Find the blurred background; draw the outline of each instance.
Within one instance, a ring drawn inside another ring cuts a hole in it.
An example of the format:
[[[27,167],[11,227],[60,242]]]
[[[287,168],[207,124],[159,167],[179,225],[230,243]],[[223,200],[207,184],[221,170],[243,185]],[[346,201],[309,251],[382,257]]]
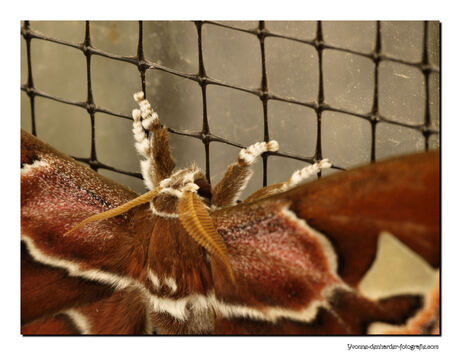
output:
[[[146,190],[138,177],[140,170],[131,131],[131,112],[136,106],[131,95],[143,88],[138,62],[139,29],[141,25],[143,49],[146,63],[153,66],[145,71],[145,88],[149,99],[165,125],[174,131],[170,136],[170,143],[179,169],[195,162],[209,172],[213,185],[221,178],[227,165],[235,161],[240,148],[268,138],[280,142],[280,154],[267,157],[266,176],[268,185],[287,180],[293,171],[303,167],[315,158],[329,158],[337,169],[330,169],[325,175],[393,156],[439,147],[439,95],[440,35],[439,22],[352,22],[282,22],[189,22],[167,21],[155,22],[107,21],[75,22],[33,21],[22,24],[21,49],[21,126],[61,151],[86,162],[91,161],[100,173],[120,182],[141,193]],[[264,166],[260,160],[254,167],[255,173],[243,197],[263,186]],[[202,138],[203,120],[208,120],[210,139],[208,156]],[[96,111],[91,115],[85,107],[88,97],[88,78]],[[87,57],[82,46],[88,28],[91,45]]]

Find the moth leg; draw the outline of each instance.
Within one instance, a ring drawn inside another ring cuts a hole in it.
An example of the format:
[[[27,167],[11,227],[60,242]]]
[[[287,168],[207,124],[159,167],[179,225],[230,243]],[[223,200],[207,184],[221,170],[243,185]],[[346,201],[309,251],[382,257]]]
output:
[[[305,167],[301,169],[294,172],[291,176],[288,181],[265,187],[257,191],[248,197],[244,202],[251,202],[259,199],[268,197],[272,195],[286,191],[296,186],[305,180],[314,175],[319,173],[323,169],[331,168],[331,164],[328,159],[324,159],[319,162]]]
[[[256,143],[240,151],[238,159],[238,162],[232,164],[228,167],[224,176],[220,182],[212,189],[212,204],[219,207],[229,206],[234,204],[240,194],[245,188],[252,174],[252,170],[250,167],[255,161],[258,156],[267,151],[277,151],[279,147],[278,143],[274,140],[269,142],[262,142]]]
[[[157,114],[153,109],[151,105],[144,97],[144,92],[134,93],[134,99],[138,102],[140,109],[136,109],[132,111],[133,123],[133,131],[136,149],[140,155],[145,159],[141,161],[141,170],[146,186],[151,190],[158,186],[160,181],[170,176],[175,166],[175,161],[171,154],[168,139],[168,133],[166,127],[162,125]],[[150,137],[146,134],[145,130],[150,131]]]
[[[283,191],[292,188],[296,186],[303,181],[314,175],[319,173],[322,169],[326,169],[332,166],[328,159],[324,159],[319,162],[305,167],[299,170],[295,171],[287,182],[283,183]]]

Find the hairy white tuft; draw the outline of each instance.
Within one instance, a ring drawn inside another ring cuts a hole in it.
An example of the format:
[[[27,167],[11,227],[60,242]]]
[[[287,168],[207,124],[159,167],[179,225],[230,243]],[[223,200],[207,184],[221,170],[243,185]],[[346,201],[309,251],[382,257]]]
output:
[[[325,159],[321,160],[318,164],[318,167],[321,169],[326,169],[331,167],[332,165],[329,160],[330,159]]]
[[[151,131],[155,126],[159,124],[159,119],[157,113],[153,112],[150,117],[145,118],[142,122],[142,126],[147,130]]]
[[[141,117],[141,111],[138,109],[133,109],[132,114],[132,118],[133,116],[134,121],[140,121]]]
[[[31,164],[24,164],[24,165],[21,169],[21,175],[26,175],[28,174],[35,169],[44,168],[48,168],[52,166],[49,163],[42,160],[36,160]]]
[[[148,160],[141,160],[140,163],[141,167],[141,171],[144,181],[144,183],[149,190],[153,190],[155,187],[152,179],[151,178],[151,174],[150,174],[152,166],[152,162],[149,158]]]
[[[272,140],[267,143],[267,150],[273,152],[278,151],[279,147],[279,143],[277,141],[273,140]]]
[[[149,140],[143,140],[143,141],[136,143],[135,142],[135,147],[138,153],[143,156],[147,158],[151,151],[149,142],[147,141]]]
[[[165,279],[164,282],[171,290],[171,293],[175,293],[177,290],[177,285],[174,279],[170,277],[169,277]]]
[[[135,101],[139,102],[143,100],[144,100],[144,94],[141,90],[140,92],[135,93],[133,96],[135,100]]]
[[[148,277],[155,289],[156,287],[156,289],[160,288],[160,282],[158,277],[150,268],[148,271]]]
[[[260,142],[250,145],[247,149],[242,149],[239,154],[239,160],[241,160],[247,165],[252,165],[255,161],[255,159],[263,153],[267,151],[275,151],[280,147],[276,141],[271,141],[269,142]]]

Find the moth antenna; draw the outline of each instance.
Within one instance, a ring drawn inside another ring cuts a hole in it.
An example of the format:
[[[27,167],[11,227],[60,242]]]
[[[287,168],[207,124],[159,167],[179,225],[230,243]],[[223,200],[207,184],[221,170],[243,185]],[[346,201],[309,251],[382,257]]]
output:
[[[232,268],[229,261],[226,245],[214,226],[211,218],[208,213],[204,204],[198,196],[197,194],[191,191],[185,191],[179,200],[177,206],[180,222],[189,235],[199,244],[204,247],[209,254],[219,257],[224,263],[227,269],[229,275],[233,283],[235,283],[235,279]]]
[[[212,201],[215,206],[220,207],[229,206],[234,204],[240,194],[246,187],[249,180],[252,175],[251,165],[255,163],[257,157],[265,152],[269,151],[273,152],[279,150],[279,143],[273,140],[268,142],[259,142],[239,151],[238,162],[230,165],[227,169],[223,178],[214,188],[212,192]]]
[[[114,217],[123,213],[137,206],[148,202],[154,198],[161,190],[161,188],[157,188],[146,193],[122,205],[117,207],[95,215],[90,216],[82,221],[70,230],[63,235],[66,236],[76,230],[80,228],[84,225],[91,222],[102,220]]]

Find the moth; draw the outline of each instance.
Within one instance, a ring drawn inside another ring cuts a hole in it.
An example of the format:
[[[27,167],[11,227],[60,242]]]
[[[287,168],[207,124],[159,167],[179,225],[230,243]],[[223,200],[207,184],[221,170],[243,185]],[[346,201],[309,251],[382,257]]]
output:
[[[361,167],[302,184],[303,179],[331,166],[325,159],[294,173],[289,181],[263,188],[239,203],[238,197],[251,175],[251,166],[260,154],[279,149],[275,141],[257,143],[241,151],[237,161],[228,167],[222,180],[212,188],[197,165],[177,171],[169,147],[167,130],[141,92],[134,96],[141,109],[133,110],[133,131],[136,148],[141,158],[141,170],[148,192],[141,196],[85,167],[24,131],[21,137],[21,334],[410,334],[439,334],[439,269],[440,263],[439,152],[415,154]],[[409,273],[408,261],[415,265]],[[390,279],[382,282],[382,275]]]

